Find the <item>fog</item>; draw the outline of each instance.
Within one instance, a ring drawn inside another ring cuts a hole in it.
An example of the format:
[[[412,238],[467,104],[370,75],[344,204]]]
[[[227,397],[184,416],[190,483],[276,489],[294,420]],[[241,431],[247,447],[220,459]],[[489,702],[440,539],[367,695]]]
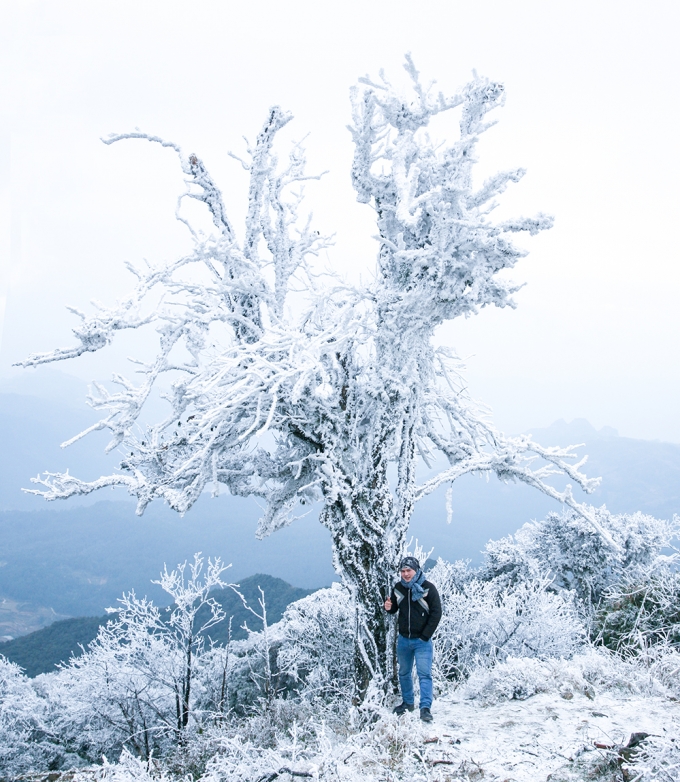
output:
[[[50,2],[3,3],[0,17],[0,377],[16,375],[9,365],[30,353],[68,344],[74,320],[64,305],[86,309],[91,298],[107,302],[124,295],[133,282],[123,263],[174,257],[190,247],[186,229],[174,221],[175,200],[182,188],[181,172],[172,152],[134,141],[105,147],[100,137],[136,128],[165,137],[200,155],[222,188],[231,218],[237,223],[245,211],[245,175],[227,151],[242,152],[244,134],[253,139],[272,103],[292,110],[296,118],[283,135],[286,142],[306,136],[311,170],[330,172],[307,191],[320,231],[337,235],[326,261],[355,279],[372,274],[376,248],[371,209],[356,203],[350,182],[349,89],[359,76],[384,68],[395,81],[403,78],[403,54],[409,50],[425,78],[435,78],[444,91],[453,92],[468,79],[472,68],[507,85],[507,107],[495,113],[499,123],[479,146],[480,179],[499,168],[527,167],[528,175],[506,195],[499,215],[549,212],[557,217],[553,230],[524,242],[531,253],[513,272],[513,279],[524,284],[516,310],[486,311],[466,321],[449,324],[438,337],[467,357],[470,392],[490,405],[499,428],[510,433],[578,417],[617,428],[622,436],[680,442],[679,379],[680,275],[675,232],[679,160],[677,140],[678,6],[672,2],[401,2],[183,2]],[[110,351],[58,367],[85,380],[110,377],[112,368],[125,369],[124,356],[145,350],[129,339]],[[455,128],[433,128],[443,136]]]

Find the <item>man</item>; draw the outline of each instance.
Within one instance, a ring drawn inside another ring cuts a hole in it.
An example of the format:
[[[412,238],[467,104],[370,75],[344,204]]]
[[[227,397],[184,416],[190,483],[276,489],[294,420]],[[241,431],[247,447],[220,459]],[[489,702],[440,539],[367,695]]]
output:
[[[433,719],[431,712],[432,698],[432,677],[431,672],[433,653],[431,638],[440,621],[442,612],[440,598],[435,586],[426,580],[417,558],[407,555],[400,563],[400,582],[394,585],[389,598],[385,600],[384,607],[389,613],[399,613],[398,622],[397,656],[400,687],[403,702],[393,710],[398,716],[414,709],[414,692],[412,674],[414,659],[420,686],[420,719],[430,723]]]

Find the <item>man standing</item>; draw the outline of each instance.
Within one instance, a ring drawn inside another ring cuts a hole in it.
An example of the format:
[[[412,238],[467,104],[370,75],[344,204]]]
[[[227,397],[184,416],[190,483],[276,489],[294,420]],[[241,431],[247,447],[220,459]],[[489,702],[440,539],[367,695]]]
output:
[[[400,687],[403,702],[393,710],[398,716],[414,709],[414,692],[412,674],[414,659],[420,686],[420,719],[428,723],[433,720],[431,710],[433,689],[431,672],[433,653],[431,638],[441,618],[442,611],[440,598],[435,586],[426,580],[417,558],[407,555],[400,563],[401,580],[393,587],[389,598],[385,600],[384,607],[389,613],[399,613],[398,622],[397,656]]]

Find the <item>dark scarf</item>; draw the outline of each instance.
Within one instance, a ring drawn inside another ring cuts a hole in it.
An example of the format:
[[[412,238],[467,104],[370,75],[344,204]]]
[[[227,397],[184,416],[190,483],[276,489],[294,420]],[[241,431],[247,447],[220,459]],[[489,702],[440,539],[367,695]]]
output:
[[[400,582],[403,587],[411,590],[411,599],[414,603],[423,598],[425,592],[422,586],[425,580],[425,575],[422,569],[419,569],[414,577],[408,583],[401,578]]]

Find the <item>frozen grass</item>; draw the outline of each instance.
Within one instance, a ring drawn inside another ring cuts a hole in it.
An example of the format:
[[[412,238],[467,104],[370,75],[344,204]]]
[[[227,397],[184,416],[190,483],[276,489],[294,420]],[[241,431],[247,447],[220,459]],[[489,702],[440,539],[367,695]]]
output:
[[[344,731],[308,714],[306,722],[279,735],[275,744],[263,749],[252,735],[247,738],[234,734],[217,740],[201,782],[266,782],[311,779],[327,782],[402,782],[454,782],[486,779],[510,782],[565,782],[573,780],[657,780],[677,782],[680,777],[680,751],[675,740],[680,734],[680,705],[669,689],[646,669],[594,650],[588,650],[568,661],[515,659],[473,675],[467,683],[439,697],[433,706],[434,722],[428,726],[419,720],[417,711],[397,719],[387,707],[349,715]],[[76,782],[95,779],[110,782],[140,782],[167,779],[155,765],[148,766],[126,755],[120,763],[78,772]],[[625,749],[633,734],[650,734],[639,746]]]

